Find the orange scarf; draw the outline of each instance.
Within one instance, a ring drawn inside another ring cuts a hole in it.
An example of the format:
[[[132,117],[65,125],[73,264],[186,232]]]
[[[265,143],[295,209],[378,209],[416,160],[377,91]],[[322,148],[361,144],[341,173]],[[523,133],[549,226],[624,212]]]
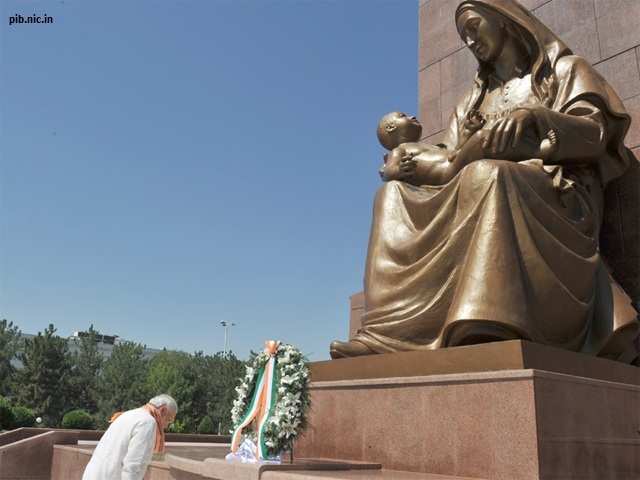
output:
[[[154,448],[154,453],[164,453],[165,447],[165,433],[163,428],[161,419],[161,415],[158,409],[154,406],[150,404],[147,404],[142,407],[153,417],[156,423],[156,432]],[[108,423],[113,423],[117,418],[121,416],[123,412],[115,412],[110,419]]]
[[[156,423],[156,434],[155,439],[154,452],[159,453],[164,453],[165,447],[165,434],[162,422],[160,411],[154,406],[150,404],[146,404],[143,408],[155,419]]]

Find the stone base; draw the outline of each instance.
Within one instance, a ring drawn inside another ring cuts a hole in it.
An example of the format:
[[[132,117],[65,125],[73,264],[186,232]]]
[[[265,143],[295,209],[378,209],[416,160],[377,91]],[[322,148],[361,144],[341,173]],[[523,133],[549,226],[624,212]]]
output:
[[[521,340],[505,341],[433,350],[402,352],[388,354],[372,355],[310,363],[313,382],[359,379],[422,376],[439,374],[466,373],[505,370],[535,369],[603,380],[640,385],[640,368],[635,367],[619,362],[564,350]]]
[[[527,343],[518,341],[482,345],[437,351],[390,354],[386,370],[404,370],[406,375],[382,378],[385,355],[312,364],[312,405],[309,428],[295,447],[296,456],[379,462],[387,469],[493,479],[587,479],[628,480],[640,478],[640,369],[610,361],[543,347],[550,354],[530,357],[557,369],[580,369],[584,374],[587,366],[601,377],[614,377],[614,381],[529,368],[517,368],[482,371],[482,364],[508,364],[515,362]],[[461,368],[465,363],[472,373],[410,375],[415,371]],[[396,356],[429,354],[431,365],[400,362]],[[366,365],[368,360],[378,362],[377,375]],[[335,375],[351,379],[330,380],[332,368]],[[554,365],[554,360],[564,359],[566,363]],[[453,357],[467,360],[450,363]]]

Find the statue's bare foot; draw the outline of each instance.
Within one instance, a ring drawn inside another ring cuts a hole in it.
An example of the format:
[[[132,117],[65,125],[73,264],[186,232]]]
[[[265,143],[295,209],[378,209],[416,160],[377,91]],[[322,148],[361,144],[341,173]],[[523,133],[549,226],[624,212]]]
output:
[[[363,343],[352,340],[347,342],[333,341],[330,346],[330,354],[333,359],[345,358],[372,354],[376,353]]]

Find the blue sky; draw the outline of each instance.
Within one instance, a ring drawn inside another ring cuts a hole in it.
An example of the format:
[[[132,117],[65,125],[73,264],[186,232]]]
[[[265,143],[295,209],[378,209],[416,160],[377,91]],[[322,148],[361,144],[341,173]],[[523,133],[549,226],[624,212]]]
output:
[[[71,0],[41,2],[7,0],[2,2],[1,53],[2,110],[0,192],[0,316],[16,322],[24,332],[35,333],[53,322],[63,336],[94,324],[98,330],[157,347],[212,353],[223,349],[222,320],[237,322],[231,333],[231,347],[241,358],[271,337],[293,343],[315,359],[328,358],[328,342],[348,335],[349,296],[361,289],[373,198],[380,181],[376,173],[383,152],[374,135],[379,116],[394,109],[417,112],[417,0],[307,0],[113,1]],[[53,16],[53,25],[8,25],[8,17],[15,14]]]

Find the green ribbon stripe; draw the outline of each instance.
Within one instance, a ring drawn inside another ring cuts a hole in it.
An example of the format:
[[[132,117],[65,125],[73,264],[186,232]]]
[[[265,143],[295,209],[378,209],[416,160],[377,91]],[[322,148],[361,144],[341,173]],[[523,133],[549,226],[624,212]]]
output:
[[[255,384],[253,395],[248,408],[245,413],[238,427],[240,429],[242,425],[246,420],[253,409],[260,391],[259,386],[265,371],[265,367],[260,367],[257,378]]]
[[[273,411],[277,403],[278,397],[279,371],[277,367],[277,356],[274,361],[273,370],[272,380],[271,385],[271,400],[265,419],[265,421],[260,431],[258,436],[260,440],[260,444],[259,446],[261,453],[261,458],[268,458],[268,449],[265,442],[265,438],[263,430],[265,429],[268,423],[268,419],[273,415]]]

